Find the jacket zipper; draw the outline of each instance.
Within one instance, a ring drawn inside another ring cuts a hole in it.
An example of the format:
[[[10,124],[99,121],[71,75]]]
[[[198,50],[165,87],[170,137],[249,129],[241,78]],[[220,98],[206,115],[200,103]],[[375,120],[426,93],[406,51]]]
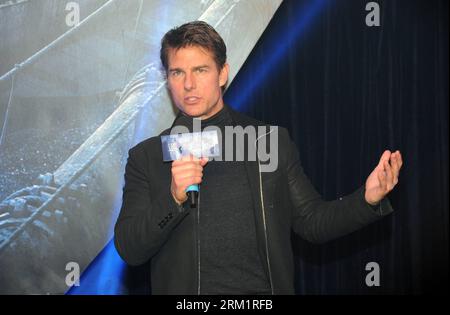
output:
[[[266,258],[268,267],[269,274],[269,278],[271,289],[272,295],[274,295],[273,282],[272,278],[271,267],[269,258],[268,241],[267,233],[266,216],[264,204],[264,202],[262,180],[259,158],[257,156],[258,162],[259,183],[260,189],[260,198],[262,210],[263,223],[265,239],[266,254]],[[255,142],[256,151],[257,153],[257,143],[261,137],[265,136],[271,133],[273,131],[272,130],[267,133],[261,136],[259,136]]]

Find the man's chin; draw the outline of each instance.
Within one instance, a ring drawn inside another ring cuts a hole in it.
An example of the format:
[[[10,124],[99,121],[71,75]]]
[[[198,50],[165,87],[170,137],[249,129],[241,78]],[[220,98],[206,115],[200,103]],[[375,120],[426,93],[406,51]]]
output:
[[[204,112],[200,110],[197,110],[193,108],[186,108],[185,106],[185,108],[181,110],[185,115],[194,118],[202,118],[200,117],[204,116]]]

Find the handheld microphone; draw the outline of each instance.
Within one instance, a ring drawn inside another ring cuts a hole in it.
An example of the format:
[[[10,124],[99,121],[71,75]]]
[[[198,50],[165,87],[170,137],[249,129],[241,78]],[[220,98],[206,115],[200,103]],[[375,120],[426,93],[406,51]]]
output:
[[[198,184],[195,184],[188,186],[186,189],[187,194],[190,205],[191,208],[195,208],[197,204],[197,202],[199,191],[199,186]]]
[[[184,156],[191,155],[197,157],[207,157],[205,158],[215,157],[220,155],[218,130],[208,130],[208,131],[189,133],[175,133],[167,135],[161,135],[161,139],[163,158],[163,162],[172,161],[180,159]],[[197,207],[200,188],[198,184],[189,185],[185,190],[189,200],[190,207],[192,208]]]

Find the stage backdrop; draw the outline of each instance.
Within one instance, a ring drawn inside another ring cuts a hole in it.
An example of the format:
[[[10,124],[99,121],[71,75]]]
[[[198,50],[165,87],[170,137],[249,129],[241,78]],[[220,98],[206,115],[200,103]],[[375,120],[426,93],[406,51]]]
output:
[[[175,112],[168,95],[159,59],[160,41],[164,33],[175,26],[194,20],[204,20],[216,28],[227,44],[231,69],[230,83],[278,7],[282,0],[252,0],[248,1],[206,0],[161,1],[127,0],[92,1],[28,0],[29,1],[0,1],[0,57],[2,73],[0,83],[0,293],[14,293],[61,294],[80,281],[73,281],[78,271],[83,272],[111,239],[121,200],[123,175],[128,149],[144,139],[158,134],[172,122]]]

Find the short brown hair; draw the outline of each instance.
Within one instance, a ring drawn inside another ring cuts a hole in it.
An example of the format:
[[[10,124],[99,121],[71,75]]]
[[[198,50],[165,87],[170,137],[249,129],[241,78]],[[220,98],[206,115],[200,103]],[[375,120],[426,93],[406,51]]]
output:
[[[202,21],[193,21],[172,29],[166,33],[162,39],[161,44],[160,56],[163,67],[167,72],[168,68],[168,52],[171,47],[176,50],[188,46],[198,46],[204,48],[213,53],[213,57],[220,72],[226,62],[226,46],[222,38],[212,26]]]

